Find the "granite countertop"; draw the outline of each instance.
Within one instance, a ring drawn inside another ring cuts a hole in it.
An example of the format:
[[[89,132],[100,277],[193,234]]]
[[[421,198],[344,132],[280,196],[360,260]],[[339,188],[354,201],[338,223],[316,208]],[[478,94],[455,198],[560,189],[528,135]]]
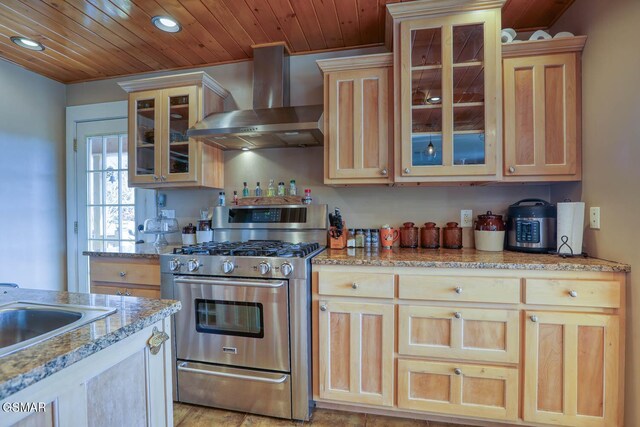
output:
[[[367,252],[363,249],[328,249],[313,258],[312,263],[316,265],[351,265],[397,267],[463,268],[486,269],[508,269],[531,270],[567,271],[616,272],[630,272],[630,265],[593,258],[578,257],[570,258],[562,258],[556,255],[523,253],[510,251],[496,252],[488,252],[464,248],[459,250],[447,249],[421,249],[394,248],[390,250],[380,249],[374,252]]]
[[[170,245],[162,247],[157,247],[150,243],[146,243],[142,244],[136,244],[134,251],[84,251],[82,255],[101,257],[121,257],[132,258],[155,259],[159,259],[160,254],[172,253],[173,249],[177,247],[181,247],[181,245]]]
[[[65,303],[79,305],[116,307],[117,311],[111,315],[39,343],[7,355],[0,357],[0,401],[5,398],[133,334],[178,311],[181,307],[180,301],[170,300],[155,300],[143,298],[25,289],[2,289],[0,293],[0,305],[17,301],[44,303]]]

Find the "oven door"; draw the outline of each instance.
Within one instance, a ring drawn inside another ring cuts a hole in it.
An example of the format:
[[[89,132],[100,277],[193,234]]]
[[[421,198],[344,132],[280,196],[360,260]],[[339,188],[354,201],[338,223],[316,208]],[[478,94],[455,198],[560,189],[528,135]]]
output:
[[[189,276],[176,276],[174,280],[176,296],[182,303],[182,308],[176,315],[176,327],[177,359],[231,365],[240,367],[264,369],[286,372],[290,371],[289,356],[289,335],[288,282],[284,280],[260,280]]]

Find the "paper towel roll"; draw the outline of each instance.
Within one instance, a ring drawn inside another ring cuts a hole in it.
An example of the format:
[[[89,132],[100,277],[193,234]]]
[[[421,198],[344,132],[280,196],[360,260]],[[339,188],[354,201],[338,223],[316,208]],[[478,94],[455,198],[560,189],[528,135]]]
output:
[[[585,202],[562,202],[557,204],[557,252],[560,254],[572,254],[577,255],[582,253],[583,230],[584,224],[585,206]]]
[[[549,34],[545,31],[541,30],[537,30],[530,36],[529,40],[535,41],[536,40],[547,40],[552,38],[550,34]]]
[[[516,36],[516,31],[511,28],[506,28],[501,31],[501,42],[504,43],[510,43],[514,40]]]

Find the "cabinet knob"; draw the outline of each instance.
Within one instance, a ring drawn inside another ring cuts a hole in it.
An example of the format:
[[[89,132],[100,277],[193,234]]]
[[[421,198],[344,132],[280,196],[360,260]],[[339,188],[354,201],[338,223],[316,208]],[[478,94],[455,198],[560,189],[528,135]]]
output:
[[[325,311],[327,310],[327,306],[326,304],[322,304],[321,306],[320,304],[320,309],[321,311]]]
[[[353,282],[351,287],[355,290],[356,289],[358,289],[359,285],[355,282]]]
[[[571,290],[568,292],[570,297],[575,298],[579,295],[578,294],[577,291],[573,290]]]
[[[406,174],[410,173],[410,169],[409,168],[405,168],[404,171],[404,173],[408,173]]]
[[[456,319],[460,319],[462,318],[462,314],[460,312],[456,312],[455,311],[454,316]]]
[[[508,170],[510,173],[515,173],[515,167],[511,166],[510,166]]]
[[[457,294],[461,294],[463,290],[461,286],[460,288],[459,286],[455,288],[455,291]]]
[[[153,177],[154,181],[158,181],[159,179],[159,177],[155,175]]]
[[[167,177],[166,179],[166,176],[162,175],[161,178],[162,181],[166,181]]]
[[[127,273],[125,272],[127,271],[122,271],[120,272],[119,273],[120,277],[125,277]]]
[[[381,171],[381,174],[386,176],[388,174],[388,170],[385,168],[384,167]]]
[[[462,370],[460,368],[456,368],[455,367],[454,372],[456,375],[460,375],[462,374]]]
[[[530,320],[535,323],[539,322],[538,321],[538,317],[536,315],[532,315],[531,317],[530,315]]]

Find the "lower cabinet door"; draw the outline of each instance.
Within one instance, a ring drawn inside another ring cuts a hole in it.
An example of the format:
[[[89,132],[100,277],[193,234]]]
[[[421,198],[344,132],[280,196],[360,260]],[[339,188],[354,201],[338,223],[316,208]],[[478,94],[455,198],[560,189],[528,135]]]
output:
[[[523,419],[528,422],[567,426],[594,427],[622,425],[618,418],[619,400],[619,317],[615,315],[526,311],[524,371],[524,398]]]
[[[515,310],[477,309],[453,307],[410,306],[400,305],[398,317],[399,353],[403,355],[421,356],[454,359],[511,363],[517,363],[519,359],[519,312]]]
[[[394,304],[357,303],[321,300],[319,315],[319,393],[321,398],[348,402],[387,406],[393,406],[394,308]]]
[[[518,416],[518,372],[516,368],[468,364],[435,362],[418,360],[398,359],[398,407],[402,409],[414,410],[445,414],[505,420],[516,420]]]

